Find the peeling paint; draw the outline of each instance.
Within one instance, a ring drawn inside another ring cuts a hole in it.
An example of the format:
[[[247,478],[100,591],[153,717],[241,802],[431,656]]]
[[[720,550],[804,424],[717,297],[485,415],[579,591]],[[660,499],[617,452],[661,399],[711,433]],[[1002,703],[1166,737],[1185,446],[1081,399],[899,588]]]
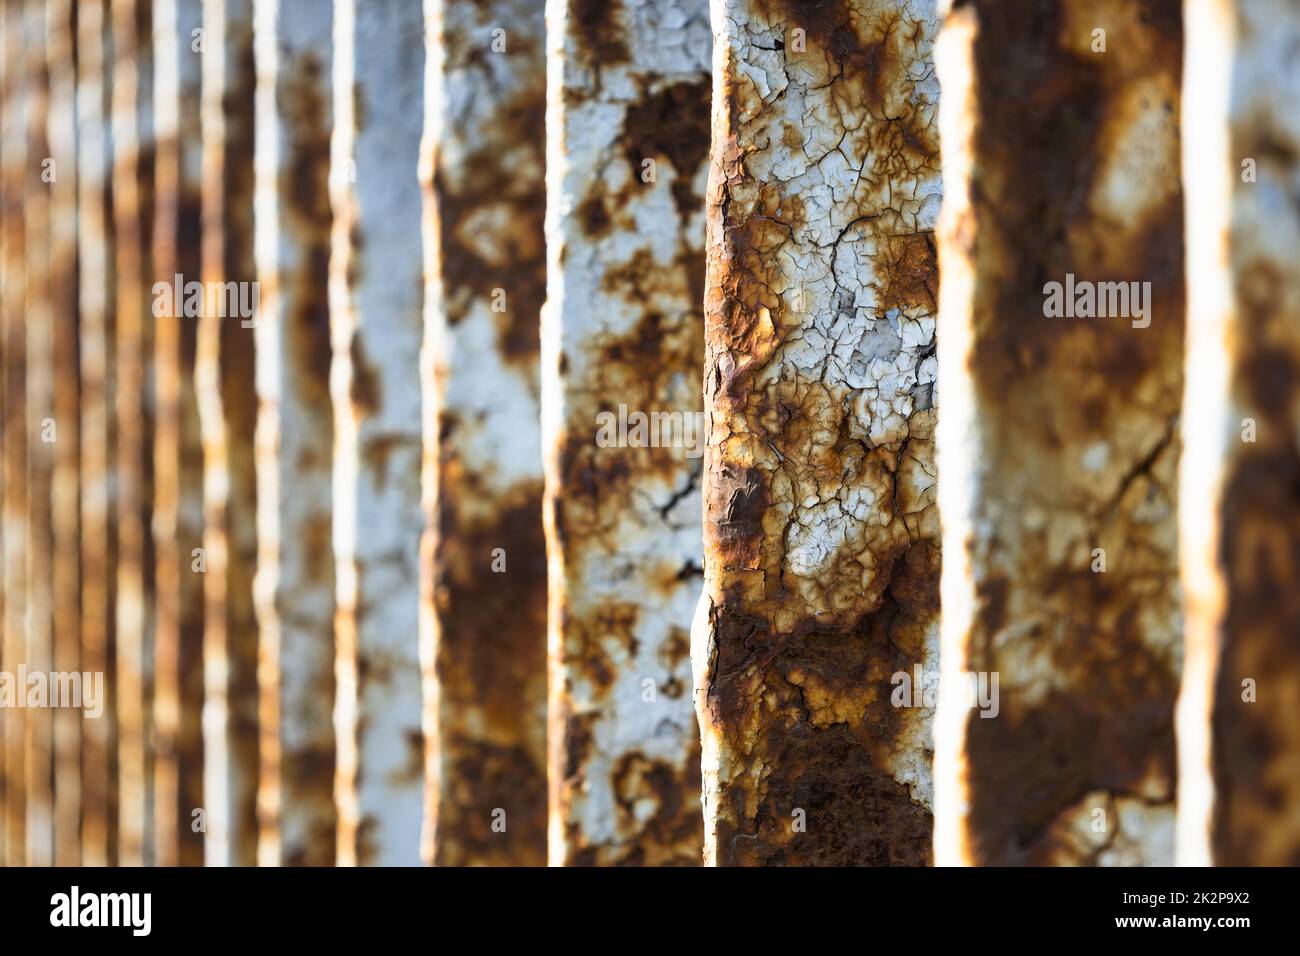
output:
[[[705,392],[710,421],[704,483],[705,588],[693,635],[696,705],[703,731],[706,862],[717,865],[812,864],[922,864],[930,861],[930,718],[928,709],[892,706],[892,674],[936,667],[939,549],[933,457],[936,281],[932,234],[940,196],[935,118],[938,90],[930,58],[936,23],[933,3],[863,1],[804,4],[727,0],[715,4],[713,156],[710,177]]]
[[[700,583],[700,460],[681,447],[607,447],[596,440],[602,412],[669,413],[694,420],[701,410],[704,196],[709,138],[709,32],[707,6],[702,0],[627,0],[608,4],[555,0],[548,4],[548,301],[543,322],[542,360],[547,542],[550,571],[550,862],[554,865],[699,865],[702,854],[698,733],[692,707],[688,627]]]

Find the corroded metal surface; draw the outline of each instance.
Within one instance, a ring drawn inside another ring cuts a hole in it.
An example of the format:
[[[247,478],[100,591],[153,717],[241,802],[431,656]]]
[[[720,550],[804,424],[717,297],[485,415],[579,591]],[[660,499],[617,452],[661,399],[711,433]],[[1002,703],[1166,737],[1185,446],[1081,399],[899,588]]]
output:
[[[202,806],[201,675],[203,576],[193,570],[195,549],[202,547],[202,453],[194,385],[196,322],[184,316],[183,303],[174,303],[154,316],[154,378],[156,413],[154,445],[154,533],[156,595],[153,778],[155,862],[161,866],[202,864],[202,834],[194,832],[192,810]],[[156,156],[155,175],[156,210],[152,274],[154,282],[171,287],[177,274],[186,282],[200,279],[200,53],[194,50],[194,31],[202,28],[201,0],[158,0],[154,8]]]
[[[53,666],[56,671],[68,674],[81,671],[80,634],[80,561],[79,400],[77,234],[76,77],[74,57],[74,13],[72,0],[48,0],[45,51],[49,73],[48,140],[56,177],[50,185],[50,257],[49,290],[51,316],[53,379],[52,415],[58,428],[54,447],[52,484],[53,550]],[[82,713],[69,707],[54,713],[54,865],[75,866],[81,862],[82,769]]]
[[[943,591],[942,690],[936,727],[936,862],[987,864],[1151,864],[1171,861],[1174,787],[1173,707],[1181,658],[1175,551],[1175,513],[1184,293],[1178,121],[1182,26],[1177,0],[1122,6],[1094,0],[982,0],[954,5],[936,56],[943,88],[945,203],[939,238],[942,268],[940,470],[946,561]],[[1000,706],[993,720],[964,705],[960,674],[971,671],[999,676]],[[1140,283],[1124,303],[1109,292],[1105,318],[1084,306],[1091,283]],[[1077,279],[1071,311],[1059,315],[1051,296]]]
[[[111,129],[113,148],[112,196],[116,283],[116,318],[113,354],[117,513],[115,682],[117,718],[117,777],[118,865],[135,866],[146,864],[148,832],[147,737],[149,732],[147,693],[151,618],[147,573],[149,496],[146,463],[149,434],[147,388],[152,322],[148,275],[152,172],[150,61],[151,57],[150,6],[143,0],[111,0],[111,30],[113,47]]]
[[[27,177],[26,131],[23,124],[26,66],[21,4],[7,3],[0,12],[2,32],[0,94],[0,186],[3,190],[3,221],[0,227],[0,271],[3,275],[2,331],[4,364],[3,482],[4,596],[3,646],[0,657],[6,668],[15,669],[25,661],[27,494],[26,346],[23,200]],[[0,714],[5,785],[2,823],[7,865],[24,865],[26,858],[25,819],[25,710],[7,709]]]
[[[49,298],[50,173],[49,159],[45,0],[23,0],[22,8],[27,80],[24,115],[27,156],[22,211],[23,217],[26,302],[22,318],[26,325],[26,398],[28,473],[28,524],[25,545],[27,601],[24,661],[31,672],[49,674],[53,666],[52,591],[52,535],[51,486],[58,425],[53,416],[53,318]],[[33,867],[53,865],[53,709],[33,706],[25,714],[26,750],[26,864]]]
[[[1197,104],[1184,118],[1183,159],[1187,193],[1188,349],[1184,414],[1180,528],[1187,613],[1187,656],[1179,708],[1179,862],[1186,864],[1300,866],[1300,589],[1300,314],[1300,122],[1300,9],[1285,0],[1185,0],[1188,63],[1197,65],[1184,76],[1184,102]]]
[[[538,322],[545,289],[544,214],[545,29],[542,5],[530,0],[501,0],[483,5],[457,0],[432,0],[427,5],[427,97],[421,180],[426,191],[425,494],[427,519],[421,573],[425,605],[421,628],[427,693],[425,725],[430,743],[426,798],[425,858],[438,865],[543,865],[546,858],[546,566],[541,513],[542,479],[538,402]]]
[[[557,865],[699,865],[703,840],[699,800],[699,744],[690,691],[689,629],[700,577],[699,458],[684,439],[700,434],[704,204],[709,137],[709,21],[703,0],[625,0],[608,4],[555,0],[546,5],[552,84],[548,106],[548,302],[543,333],[543,438],[547,464],[547,541],[551,578],[549,641],[550,695],[550,861]],[[602,413],[616,417],[672,414],[679,430],[652,446],[599,439]]]
[[[936,113],[938,89],[931,63],[936,7],[922,0],[850,0],[809,4],[715,0],[713,144],[708,203],[705,390],[710,435],[704,475],[705,590],[693,633],[694,674],[703,745],[706,862],[720,865],[925,863],[930,859],[930,709],[893,706],[894,674],[936,669],[939,551],[933,458],[936,272],[932,232],[940,198]]]
[[[422,337],[421,197],[417,177],[423,111],[424,33],[421,4],[410,0],[339,0],[334,9],[334,130],[331,146],[331,197],[334,213],[330,264],[331,384],[335,421],[333,538],[337,580],[336,619],[338,863],[343,864],[412,864],[419,861],[424,766],[419,653],[419,554],[422,519],[420,492],[422,406],[419,361]]]
[[[206,292],[220,286],[237,289],[238,308],[227,295],[207,299],[197,329],[195,380],[204,458],[204,706],[203,711],[204,785],[206,817],[205,860],[210,865],[255,865],[257,837],[256,795],[258,764],[257,622],[253,607],[252,578],[256,563],[256,485],[253,444],[256,414],[253,328],[256,320],[253,251],[253,166],[254,78],[251,0],[208,0],[203,7],[204,48],[202,66],[202,275]]]
[[[330,348],[327,291],[331,215],[328,190],[332,52],[330,7],[315,0],[259,0],[255,3],[256,89],[256,253],[261,312],[256,330],[258,417],[256,434],[259,554],[255,592],[261,638],[261,752],[259,790],[259,862],[265,865],[330,865],[335,857],[334,767],[334,573],[331,546],[331,467],[333,420],[329,394]]]
[[[111,750],[116,725],[115,698],[111,653],[114,637],[115,580],[112,562],[115,546],[111,474],[113,425],[111,417],[113,386],[110,357],[114,323],[110,304],[115,300],[115,277],[108,198],[109,176],[106,40],[109,27],[106,2],[79,0],[77,12],[77,51],[78,283],[81,435],[80,488],[82,567],[81,670],[105,675],[105,699],[102,717],[83,722],[82,789],[82,864],[103,867],[111,862],[117,822],[111,808],[115,790]]]

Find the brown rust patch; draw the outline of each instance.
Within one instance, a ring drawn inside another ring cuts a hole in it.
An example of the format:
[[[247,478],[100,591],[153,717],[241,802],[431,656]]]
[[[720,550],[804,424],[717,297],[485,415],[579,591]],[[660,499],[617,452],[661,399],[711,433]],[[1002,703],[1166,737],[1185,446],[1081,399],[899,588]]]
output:
[[[451,735],[445,742],[448,752],[457,755],[447,770],[449,786],[438,825],[455,831],[444,834],[439,865],[449,866],[480,865],[543,865],[545,861],[537,849],[546,845],[546,778],[525,747],[496,745],[480,739]],[[493,823],[504,824],[504,831],[493,831]],[[505,811],[503,818],[496,810]]]
[[[616,804],[625,832],[639,832],[638,843],[616,861],[621,865],[699,866],[698,851],[687,850],[698,838],[697,811],[688,805],[687,794],[698,792],[700,785],[699,754],[692,754],[685,762],[685,773],[664,761],[651,759],[637,752],[621,755],[612,773]],[[647,815],[647,803],[652,808]]]
[[[453,765],[443,771],[458,775],[447,782],[438,809],[438,864],[485,862],[537,865],[545,862],[546,782],[540,747],[531,743],[541,735],[539,720],[544,710],[544,687],[536,678],[546,670],[546,570],[540,484],[517,485],[510,498],[495,502],[486,519],[465,519],[458,506],[463,496],[483,495],[475,476],[444,460],[439,469],[442,483],[435,559],[434,601],[441,632],[435,668],[441,689],[441,732]],[[509,840],[490,830],[492,811],[498,807],[507,810]],[[493,572],[494,550],[505,550],[506,571]],[[490,728],[490,744],[478,724]],[[444,446],[454,448],[454,432]]]
[[[519,168],[544,169],[545,129],[545,89],[532,87],[494,109],[494,132],[484,137],[482,146],[460,166],[456,182],[451,181],[442,167],[435,169],[433,189],[437,197],[441,267],[448,323],[455,325],[464,319],[476,302],[491,307],[499,300],[498,289],[505,292],[505,311],[497,311],[499,348],[507,360],[525,363],[536,358],[539,347],[538,323],[545,292],[544,193],[533,176],[519,175]]]
[[[627,45],[624,26],[619,15],[619,6],[606,0],[573,0],[570,7],[573,34],[589,58],[599,65],[614,65],[626,62],[630,55]]]
[[[324,95],[323,68],[317,55],[307,51],[286,66],[284,88],[278,104],[282,114],[282,128],[288,132],[289,163],[279,178],[278,188],[286,203],[284,214],[301,248],[298,264],[286,281],[292,304],[286,325],[286,345],[300,369],[298,380],[304,391],[304,400],[321,410],[320,415],[329,415],[330,404],[328,378],[332,354],[329,324],[328,294],[331,212],[328,181],[330,154],[329,105]]]
[[[884,283],[877,290],[879,297],[879,309],[883,312],[894,310],[920,309],[933,315],[937,308],[938,271],[935,245],[932,233],[920,233],[912,235],[887,237],[881,245],[878,256]]]
[[[585,233],[592,238],[600,238],[609,232],[612,222],[605,204],[603,196],[600,192],[592,191],[580,206],[577,212],[579,220]]]
[[[711,84],[707,76],[696,80],[676,82],[643,97],[626,110],[620,139],[632,176],[639,179],[644,159],[666,156],[674,172],[672,191],[679,215],[685,220],[703,209],[702,204],[691,183],[707,156],[709,143]]]
[[[350,345],[351,376],[349,397],[355,414],[359,417],[367,417],[374,414],[382,407],[382,384],[374,368],[365,356],[365,350],[360,337],[354,336]]]
[[[706,589],[712,603],[707,627],[712,654],[698,701],[701,720],[720,746],[710,849],[719,865],[929,863],[928,712],[892,707],[890,674],[933,665],[939,555],[933,500],[933,417],[927,389],[916,380],[934,345],[902,344],[901,319],[928,336],[937,290],[935,255],[922,204],[938,192],[934,96],[921,59],[934,21],[910,22],[874,3],[826,2],[737,4],[726,33],[734,60],[726,67],[714,141],[708,212],[706,401],[714,413],[705,482]],[[764,102],[736,58],[774,32],[788,90]],[[851,196],[797,176],[835,153],[859,172]],[[790,47],[793,28],[805,31],[807,50]],[[803,103],[805,125],[785,113],[790,103]],[[827,128],[844,136],[818,142]]]

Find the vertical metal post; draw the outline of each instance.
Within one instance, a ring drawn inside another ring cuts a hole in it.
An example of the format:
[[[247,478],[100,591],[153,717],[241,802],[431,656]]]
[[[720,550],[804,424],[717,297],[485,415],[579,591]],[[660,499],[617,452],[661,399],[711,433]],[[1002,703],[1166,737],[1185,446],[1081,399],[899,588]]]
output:
[[[421,200],[417,172],[423,112],[424,32],[422,4],[412,0],[337,0],[334,12],[334,126],[331,148],[332,249],[330,261],[331,387],[334,412],[334,548],[336,575],[338,862],[342,865],[416,863],[419,859],[425,753],[422,726],[419,650],[419,551],[422,526],[420,483],[422,437],[420,355],[422,332]]]
[[[939,534],[934,470],[936,273],[933,232],[940,196],[936,115],[938,92],[930,55],[937,22],[930,0],[774,6],[749,0],[716,0],[714,12],[714,99],[706,296],[705,404],[710,420],[704,479],[705,590],[692,636],[697,709],[702,727],[706,862],[718,865],[811,864],[919,864],[929,862],[932,794],[928,687],[937,668]]]
[[[543,437],[547,476],[546,514],[550,571],[550,862],[555,865],[601,864],[699,865],[703,841],[699,795],[699,739],[691,695],[689,628],[700,585],[701,361],[703,349],[704,196],[709,154],[709,18],[705,2],[594,3],[554,0],[547,5],[549,60],[547,207],[548,304],[543,326]],[[637,419],[653,425],[633,432]]]
[[[940,228],[940,499],[945,547],[940,700],[936,727],[936,863],[1142,865],[1172,862],[1174,812],[1173,710],[1181,657],[1175,535],[1177,442],[1183,338],[1183,226],[1178,127],[1183,28],[1177,0],[1127,7],[1090,0],[979,0],[952,5],[936,57],[943,92],[944,210]]]
[[[1178,861],[1184,865],[1283,866],[1300,864],[1300,735],[1295,714],[1300,701],[1300,500],[1300,212],[1294,199],[1300,189],[1300,99],[1294,79],[1300,71],[1300,8],[1283,0],[1185,0],[1186,36],[1182,162],[1186,182],[1188,329],[1179,526],[1186,614],[1186,659],[1178,713],[1179,766]]]
[[[330,249],[329,146],[332,123],[332,6],[312,0],[258,0],[255,4],[256,106],[256,256],[262,311],[256,328],[258,564],[255,592],[261,638],[261,751],[259,791],[259,864],[331,865],[336,855],[334,791],[334,567],[331,547],[333,416],[329,393],[330,337],[327,286]]]

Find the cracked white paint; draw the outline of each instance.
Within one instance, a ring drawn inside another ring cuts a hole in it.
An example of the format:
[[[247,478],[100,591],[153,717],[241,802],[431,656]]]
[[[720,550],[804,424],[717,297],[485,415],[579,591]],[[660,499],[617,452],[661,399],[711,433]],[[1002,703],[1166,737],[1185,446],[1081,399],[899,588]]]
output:
[[[733,0],[714,0],[714,126],[710,210],[706,403],[710,419],[705,485],[706,584],[692,637],[697,706],[703,733],[707,863],[753,863],[769,860],[869,862],[864,853],[924,853],[898,825],[885,822],[874,848],[837,845],[836,826],[863,829],[851,820],[862,809],[843,801],[814,815],[804,835],[786,826],[800,787],[826,774],[830,790],[846,789],[834,766],[812,766],[832,743],[830,725],[858,728],[889,715],[892,672],[936,668],[937,612],[932,595],[937,580],[938,532],[931,445],[935,378],[932,232],[939,206],[940,186],[933,131],[938,92],[929,52],[937,24],[933,2],[863,0],[817,9]],[[921,832],[931,803],[928,710],[894,710],[897,726],[889,740],[856,743],[854,778],[896,788],[890,804]],[[893,640],[877,647],[863,628],[887,599],[903,608]],[[796,649],[817,634],[835,634],[833,650],[809,650],[805,667]],[[844,655],[863,655],[864,673],[847,684]],[[748,632],[764,656],[747,658]],[[907,568],[907,596],[893,595]],[[806,737],[805,722],[824,735]]]
[[[337,700],[334,718],[338,743],[338,861],[341,865],[417,863],[423,806],[423,747],[418,643],[421,433],[420,351],[422,338],[421,200],[417,178],[424,64],[422,6],[411,0],[339,0],[334,10],[334,129],[331,147],[331,193],[334,217],[330,278],[330,304],[333,359],[331,382],[335,419],[333,537],[336,566]]]
[[[674,448],[597,448],[598,413],[626,405],[633,411],[699,412],[700,290],[691,277],[703,258],[709,52],[708,14],[704,0],[624,0],[604,6],[554,0],[547,3],[550,84],[548,100],[547,207],[548,300],[543,325],[543,440],[547,463],[547,535],[550,572],[550,860],[553,865],[587,862],[699,863],[700,833],[694,763],[698,758],[686,642],[700,567],[698,459]],[[642,182],[643,159],[655,160],[655,182]],[[695,157],[690,168],[675,169],[672,157]]]

